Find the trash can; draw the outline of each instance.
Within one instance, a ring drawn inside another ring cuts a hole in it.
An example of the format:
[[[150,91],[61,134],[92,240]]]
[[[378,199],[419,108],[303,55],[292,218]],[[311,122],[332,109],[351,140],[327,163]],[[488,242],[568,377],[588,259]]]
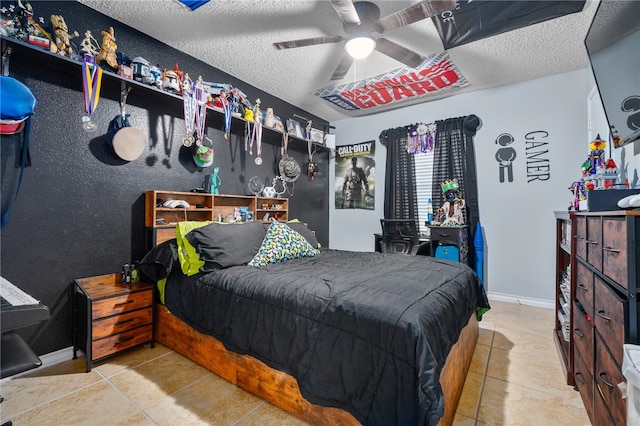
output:
[[[627,425],[640,425],[640,346],[631,344],[624,344],[624,355],[622,367],[622,372],[627,381]]]

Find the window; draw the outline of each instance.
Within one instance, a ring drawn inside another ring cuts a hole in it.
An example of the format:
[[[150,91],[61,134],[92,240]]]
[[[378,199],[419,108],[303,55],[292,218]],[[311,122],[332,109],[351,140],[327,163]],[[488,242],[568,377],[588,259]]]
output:
[[[428,200],[433,198],[432,195],[432,184],[434,151],[426,153],[414,154],[415,168],[415,176],[418,207],[419,229],[421,235],[428,235],[429,231],[425,223],[427,220],[427,210]]]

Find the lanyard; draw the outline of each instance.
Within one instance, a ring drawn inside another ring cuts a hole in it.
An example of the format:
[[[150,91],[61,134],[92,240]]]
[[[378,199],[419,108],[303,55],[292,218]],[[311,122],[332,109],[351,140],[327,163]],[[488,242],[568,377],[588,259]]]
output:
[[[100,95],[102,75],[102,70],[100,67],[93,63],[93,57],[86,55],[82,65],[83,88],[84,108],[87,114],[87,115],[82,118],[84,128],[89,131],[95,130],[97,126],[91,122],[91,116],[97,107],[99,101]]]

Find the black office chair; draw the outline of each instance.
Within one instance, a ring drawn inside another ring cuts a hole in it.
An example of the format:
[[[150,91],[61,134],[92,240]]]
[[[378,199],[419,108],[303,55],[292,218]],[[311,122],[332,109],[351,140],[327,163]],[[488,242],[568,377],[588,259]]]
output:
[[[382,237],[380,243],[381,253],[402,253],[415,255],[419,248],[419,236],[417,228],[417,223],[415,219],[380,219],[382,230]]]

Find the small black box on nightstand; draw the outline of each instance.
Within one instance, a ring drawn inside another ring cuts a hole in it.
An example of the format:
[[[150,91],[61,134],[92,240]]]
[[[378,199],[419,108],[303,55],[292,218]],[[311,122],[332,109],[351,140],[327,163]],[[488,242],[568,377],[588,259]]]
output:
[[[603,190],[595,190],[587,191],[587,199],[585,203],[581,203],[580,210],[592,212],[599,211],[616,211],[621,209],[617,204],[619,200],[628,196],[636,194],[640,194],[640,189],[605,189]],[[586,208],[582,208],[586,203]]]

